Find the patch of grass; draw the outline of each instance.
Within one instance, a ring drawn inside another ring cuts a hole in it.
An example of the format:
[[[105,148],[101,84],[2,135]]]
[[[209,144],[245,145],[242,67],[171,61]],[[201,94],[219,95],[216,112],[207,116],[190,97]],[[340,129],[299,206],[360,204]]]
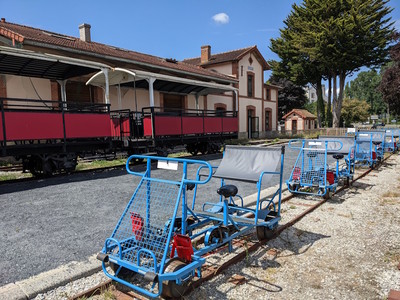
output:
[[[387,198],[393,198],[400,197],[400,192],[394,191],[390,191],[385,193],[382,195],[382,197]]]
[[[266,276],[265,279],[267,282],[274,283],[275,281],[274,276],[278,271],[278,269],[276,268],[269,267],[268,269],[267,267],[265,274],[266,272]]]
[[[17,179],[30,178],[34,176],[30,173],[14,172],[6,172],[2,174],[0,174],[0,181],[13,180]]]
[[[125,164],[127,160],[126,158],[119,158],[121,159],[109,160],[97,160],[90,162],[78,162],[78,164],[76,168],[76,171],[84,170],[88,170],[92,169],[101,168],[107,167],[120,166]]]
[[[395,250],[390,250],[386,251],[383,258],[384,262],[389,263],[394,263],[396,264],[400,262],[400,249],[393,249]]]
[[[295,209],[298,208],[294,205],[292,205],[288,208],[293,209]]]

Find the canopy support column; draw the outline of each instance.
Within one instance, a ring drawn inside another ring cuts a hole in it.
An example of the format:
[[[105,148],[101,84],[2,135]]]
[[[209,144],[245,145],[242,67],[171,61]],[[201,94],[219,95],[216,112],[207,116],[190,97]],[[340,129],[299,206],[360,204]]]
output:
[[[198,110],[199,110],[199,95],[197,92],[195,95],[195,109]]]
[[[108,73],[109,69],[107,68],[103,68],[101,69],[104,74],[105,78],[105,102],[106,104],[110,104],[109,91],[109,75]]]
[[[149,85],[149,95],[150,103],[150,107],[154,107],[154,92],[153,85],[156,79],[153,77],[149,77],[151,78],[145,79],[148,81]]]
[[[237,113],[238,109],[238,90],[234,90],[233,93],[234,91],[235,99],[235,109],[234,109]]]
[[[66,95],[66,84],[68,80],[57,80],[58,84],[60,85],[61,91],[61,100],[63,104],[64,108],[66,108],[66,100],[67,102]]]
[[[117,87],[118,104],[118,109],[121,110],[122,108],[122,104],[121,89],[120,84],[118,84]]]

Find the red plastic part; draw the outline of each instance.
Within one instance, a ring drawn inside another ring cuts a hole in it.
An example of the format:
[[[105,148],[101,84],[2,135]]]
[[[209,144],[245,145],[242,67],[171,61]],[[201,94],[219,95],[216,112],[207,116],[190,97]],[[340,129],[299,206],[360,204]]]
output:
[[[190,237],[183,235],[179,234],[175,234],[173,238],[173,243],[170,257],[173,258],[175,254],[175,249],[177,252],[178,257],[186,262],[191,262],[192,260],[192,256],[194,253],[191,240]]]
[[[293,171],[293,177],[292,175],[293,180],[299,180],[300,178],[301,173],[301,169],[299,167],[295,167]]]
[[[335,179],[334,177],[334,173],[331,171],[327,171],[326,177],[326,181],[329,182],[330,185],[334,184]]]
[[[143,231],[143,226],[144,222],[142,217],[139,214],[132,212],[131,211],[132,228],[133,234],[134,232],[135,238],[138,242],[139,241],[142,239]]]
[[[376,152],[372,152],[372,159],[375,160],[376,160],[377,156],[376,157]]]

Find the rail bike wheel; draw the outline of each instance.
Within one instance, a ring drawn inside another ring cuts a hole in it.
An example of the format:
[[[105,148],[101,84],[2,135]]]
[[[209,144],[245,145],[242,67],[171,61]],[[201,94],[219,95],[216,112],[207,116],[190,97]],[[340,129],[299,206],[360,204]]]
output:
[[[265,240],[270,239],[276,234],[276,226],[274,229],[270,229],[265,226],[257,226],[256,228],[256,232],[258,240],[261,241]]]
[[[133,272],[128,269],[121,267],[120,271],[119,269],[118,277],[122,278],[129,281],[129,279],[133,279],[132,278],[136,273]],[[112,262],[109,262],[109,265],[112,271],[116,274],[120,266],[121,265],[116,264]],[[117,247],[113,250],[113,254],[117,255],[119,251]]]
[[[189,282],[189,281],[182,282],[182,284],[177,284],[175,280],[168,280],[168,281],[162,283],[162,291],[161,296],[164,298],[170,298],[174,299],[177,298],[181,298],[186,292],[188,288]],[[175,259],[171,259],[167,264],[166,262],[164,273],[171,273],[179,270],[186,266],[186,263],[185,263],[177,258],[173,258]]]
[[[331,198],[333,194],[333,193],[330,189],[326,189],[326,192],[323,196],[323,198],[327,200]],[[322,190],[322,194],[324,191],[325,190]]]

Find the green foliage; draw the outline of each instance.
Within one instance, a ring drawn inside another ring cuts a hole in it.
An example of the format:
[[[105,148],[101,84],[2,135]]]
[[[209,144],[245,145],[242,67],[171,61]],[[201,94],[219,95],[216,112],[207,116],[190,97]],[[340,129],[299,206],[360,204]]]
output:
[[[380,114],[386,112],[386,106],[382,99],[382,96],[378,89],[379,85],[381,81],[381,77],[379,73],[375,70],[360,72],[356,78],[349,83],[346,84],[345,92],[345,96],[349,98],[365,100],[370,106],[370,114]]]
[[[341,117],[345,122],[345,126],[347,127],[351,125],[351,123],[359,122],[363,122],[367,120],[368,120],[370,107],[368,103],[366,101],[362,100],[348,98],[344,98],[342,109],[342,113]]]
[[[315,115],[317,114],[317,102],[307,102],[304,106],[305,109],[311,113]]]
[[[277,78],[271,77],[269,81],[273,84],[277,85],[282,87],[278,94],[278,119],[281,120],[283,116],[295,108],[303,108],[307,100],[305,92],[303,87],[294,84],[289,80],[281,78]]]
[[[280,32],[280,37],[271,40],[271,50],[279,55],[281,61],[271,64],[274,76],[288,78],[297,84],[303,85],[309,82],[316,85],[320,83],[322,78],[339,77],[339,95],[332,104],[333,119],[334,127],[338,126],[342,106],[345,77],[363,66],[371,67],[380,65],[386,61],[388,46],[393,29],[393,24],[387,16],[393,10],[387,6],[388,0],[304,0],[300,5],[294,4],[291,12],[284,22],[285,26]],[[318,110],[318,117],[320,121],[324,111],[321,101]]]
[[[396,33],[394,37],[398,42],[391,48],[390,54],[392,61],[385,69],[382,74],[382,79],[380,84],[379,89],[382,94],[383,99],[389,107],[391,113],[400,114],[400,51],[400,33]]]

